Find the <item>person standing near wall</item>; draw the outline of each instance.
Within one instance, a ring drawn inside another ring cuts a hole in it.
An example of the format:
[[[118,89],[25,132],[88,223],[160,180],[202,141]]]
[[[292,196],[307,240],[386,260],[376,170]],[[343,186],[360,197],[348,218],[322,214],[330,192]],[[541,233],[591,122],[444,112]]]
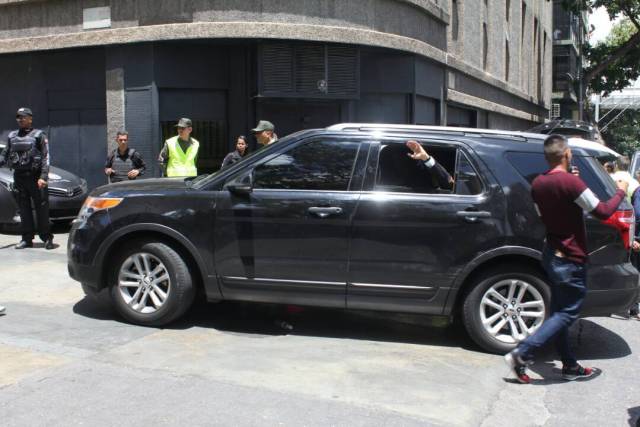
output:
[[[195,138],[191,137],[192,130],[192,121],[187,118],[181,118],[176,126],[178,135],[166,140],[158,158],[164,177],[190,177],[197,176],[197,163],[199,143]]]
[[[255,129],[250,130],[254,135],[259,145],[265,147],[277,141],[279,139],[275,133],[275,127],[273,123],[261,119]]]
[[[15,246],[15,250],[33,247],[34,227],[32,208],[32,200],[37,218],[37,230],[46,250],[54,249],[53,236],[50,231],[49,216],[48,178],[50,165],[48,143],[47,137],[43,131],[32,128],[33,114],[30,108],[21,108],[17,110],[16,117],[19,129],[9,134],[7,146],[0,157],[0,166],[7,163],[14,172],[14,184],[17,196],[22,228],[22,240]]]
[[[245,136],[241,135],[237,137],[236,144],[236,149],[232,152],[226,155],[223,161],[221,168],[222,169],[235,163],[241,160],[248,152],[248,146],[247,141]]]
[[[146,166],[142,157],[136,150],[128,147],[128,132],[124,131],[117,131],[116,141],[119,146],[109,155],[105,164],[105,173],[109,179],[109,183],[114,183],[129,180],[134,180],[145,172]]]

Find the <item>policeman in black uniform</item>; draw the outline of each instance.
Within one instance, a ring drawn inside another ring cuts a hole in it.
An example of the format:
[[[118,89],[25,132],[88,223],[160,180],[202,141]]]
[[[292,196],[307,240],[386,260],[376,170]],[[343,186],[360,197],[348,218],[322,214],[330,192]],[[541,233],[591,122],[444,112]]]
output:
[[[32,128],[32,111],[28,108],[19,108],[16,114],[19,129],[9,134],[7,146],[0,156],[0,166],[7,163],[14,172],[14,186],[17,196],[22,226],[22,240],[16,245],[15,249],[23,249],[29,247],[33,247],[34,227],[32,209],[32,202],[36,212],[39,236],[45,244],[44,247],[49,250],[54,248],[53,237],[49,228],[49,210],[48,189],[47,185],[49,169],[48,139],[42,130]]]
[[[108,177],[110,183],[120,182],[127,180],[135,180],[138,176],[143,175],[146,169],[145,163],[141,155],[135,149],[128,147],[128,131],[122,130],[117,132],[116,139],[118,146],[108,157],[105,164],[105,173]]]

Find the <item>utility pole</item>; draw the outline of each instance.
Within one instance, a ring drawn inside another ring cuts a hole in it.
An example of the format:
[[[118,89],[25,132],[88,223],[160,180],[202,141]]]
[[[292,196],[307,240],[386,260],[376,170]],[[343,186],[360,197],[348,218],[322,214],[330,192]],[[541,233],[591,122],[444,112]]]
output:
[[[583,46],[584,42],[583,31],[583,20],[582,11],[580,11],[578,17],[578,39],[579,43],[578,58],[578,68],[577,72],[578,84],[578,120],[582,121],[584,116],[584,96],[583,79],[584,75],[583,70]]]

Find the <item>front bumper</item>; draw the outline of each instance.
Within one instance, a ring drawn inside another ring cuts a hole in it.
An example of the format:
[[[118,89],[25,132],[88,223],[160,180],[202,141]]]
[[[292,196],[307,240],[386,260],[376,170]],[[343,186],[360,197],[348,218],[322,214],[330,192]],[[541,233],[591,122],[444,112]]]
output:
[[[93,214],[86,222],[76,218],[69,233],[67,248],[67,254],[68,272],[71,278],[80,282],[84,285],[97,289],[103,288],[102,265],[96,264],[96,256],[101,244],[109,233],[111,229],[108,212],[104,211]]]
[[[50,196],[49,201],[49,210],[50,218],[58,220],[65,219],[72,219],[76,217],[89,193],[85,192],[73,197]]]

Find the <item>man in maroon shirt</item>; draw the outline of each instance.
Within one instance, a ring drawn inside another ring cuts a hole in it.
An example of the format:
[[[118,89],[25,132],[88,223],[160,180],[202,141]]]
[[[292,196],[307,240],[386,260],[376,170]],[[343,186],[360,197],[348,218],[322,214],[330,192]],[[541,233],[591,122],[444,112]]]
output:
[[[563,363],[562,377],[567,380],[591,377],[594,373],[594,369],[582,367],[577,361],[569,345],[568,328],[578,317],[586,292],[586,266],[587,256],[586,233],[583,215],[583,210],[600,219],[607,219],[615,212],[625,196],[628,184],[622,181],[617,182],[618,189],[613,197],[606,202],[601,202],[579,177],[570,172],[572,155],[566,139],[559,135],[551,135],[544,141],[544,151],[545,157],[550,166],[550,170],[538,176],[532,183],[532,196],[537,210],[546,228],[546,240],[543,251],[542,265],[551,283],[552,298],[551,305],[551,315],[534,334],[522,341],[517,348],[506,355],[505,360],[520,383],[527,383],[531,381],[526,372],[527,366],[533,363],[535,351],[553,338]]]

